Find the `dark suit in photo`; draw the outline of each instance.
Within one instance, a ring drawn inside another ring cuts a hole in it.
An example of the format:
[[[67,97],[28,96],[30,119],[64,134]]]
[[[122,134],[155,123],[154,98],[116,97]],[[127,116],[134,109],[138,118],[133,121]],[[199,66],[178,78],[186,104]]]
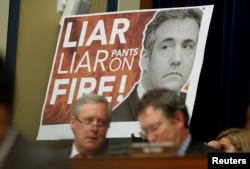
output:
[[[132,91],[126,99],[124,100],[112,111],[111,116],[111,121],[113,122],[130,121],[137,121],[137,114],[136,110],[137,104],[139,101],[139,97],[137,92],[138,84],[133,88],[133,90]],[[180,92],[180,95],[183,100],[187,99],[186,98],[186,93],[184,92]]]

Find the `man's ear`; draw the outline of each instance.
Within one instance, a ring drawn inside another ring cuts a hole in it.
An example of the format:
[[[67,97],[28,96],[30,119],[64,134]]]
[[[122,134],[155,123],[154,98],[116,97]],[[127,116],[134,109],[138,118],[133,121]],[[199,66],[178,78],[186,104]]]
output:
[[[149,52],[147,50],[143,50],[142,55],[141,61],[141,65],[143,70],[147,70],[148,65],[149,61]]]
[[[72,115],[71,114],[69,121],[70,127],[71,125],[72,130],[74,130],[76,124],[76,120],[74,116]]]
[[[182,111],[178,110],[175,114],[175,121],[178,126],[178,128],[185,128],[185,119],[184,115]]]

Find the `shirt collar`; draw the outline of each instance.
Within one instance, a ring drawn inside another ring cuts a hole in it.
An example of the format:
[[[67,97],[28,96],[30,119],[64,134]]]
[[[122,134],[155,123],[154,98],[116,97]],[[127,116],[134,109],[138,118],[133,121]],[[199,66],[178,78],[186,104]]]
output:
[[[145,89],[144,89],[141,81],[140,81],[137,88],[137,91],[139,99],[141,99],[145,93]]]
[[[178,148],[177,155],[180,156],[184,156],[189,144],[190,144],[191,140],[191,136],[189,133],[188,135],[184,141],[179,149]]]
[[[75,143],[73,143],[72,148],[71,154],[70,154],[69,158],[73,158],[77,155],[81,153],[77,150],[77,149],[75,145]],[[85,154],[84,156],[88,157],[92,157],[92,154],[88,154],[88,155]]]
[[[142,84],[142,81],[140,81],[137,88],[137,93],[140,100],[146,92]],[[186,93],[188,92],[186,91],[182,89],[181,91],[180,89],[179,95],[181,92]]]
[[[79,152],[76,147],[74,143],[73,142],[72,149],[71,153],[69,157],[72,158],[76,155],[80,153]]]

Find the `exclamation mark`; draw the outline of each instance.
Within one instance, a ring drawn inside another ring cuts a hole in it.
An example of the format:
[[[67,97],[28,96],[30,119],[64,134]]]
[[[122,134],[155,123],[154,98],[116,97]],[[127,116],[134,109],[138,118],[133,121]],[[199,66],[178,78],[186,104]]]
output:
[[[119,94],[117,98],[117,101],[120,102],[123,100],[123,96],[122,92],[123,94],[125,89],[126,83],[127,75],[123,75],[121,79],[121,81],[119,90]]]

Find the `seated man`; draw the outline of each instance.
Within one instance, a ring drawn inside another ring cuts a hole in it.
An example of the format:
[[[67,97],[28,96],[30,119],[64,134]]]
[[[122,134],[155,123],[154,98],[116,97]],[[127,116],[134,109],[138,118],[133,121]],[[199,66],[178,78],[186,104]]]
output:
[[[71,158],[75,158],[90,157],[98,155],[103,155],[106,153],[105,142],[106,133],[108,129],[110,121],[110,117],[109,116],[111,109],[109,104],[105,97],[98,95],[90,93],[91,94],[86,94],[79,98],[78,98],[73,107],[72,114],[70,118],[70,124],[75,138],[71,149],[66,152],[67,156]]]
[[[11,125],[12,117],[13,95],[14,90],[13,89],[13,81],[10,77],[5,68],[3,62],[1,55],[0,57],[0,168],[3,169],[65,169],[69,168],[66,163],[63,159],[59,159],[56,153],[49,149],[36,145],[32,143],[28,140],[16,129]]]
[[[198,154],[212,152],[222,152],[222,151],[215,149],[195,140],[189,132],[188,127],[189,117],[186,106],[184,102],[176,92],[166,89],[153,89],[145,94],[139,102],[137,107],[138,117],[139,122],[143,131],[142,134],[147,140],[149,142],[173,142],[177,150],[177,155],[182,156],[186,154]]]

